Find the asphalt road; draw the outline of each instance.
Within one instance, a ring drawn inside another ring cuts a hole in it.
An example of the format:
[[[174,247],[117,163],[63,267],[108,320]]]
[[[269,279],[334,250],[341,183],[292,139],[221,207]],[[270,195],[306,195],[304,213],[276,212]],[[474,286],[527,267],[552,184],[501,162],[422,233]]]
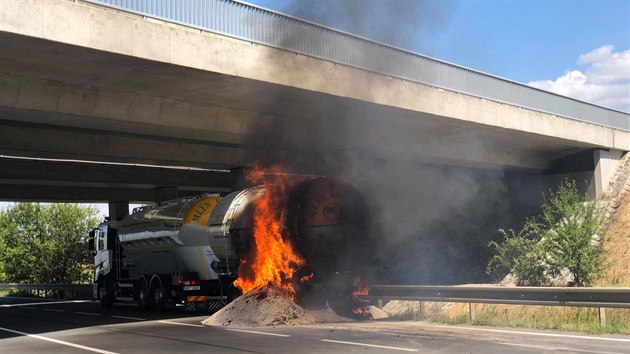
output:
[[[320,324],[311,326],[246,328],[204,327],[199,323],[208,316],[186,316],[185,312],[143,313],[130,306],[117,306],[112,309],[102,310],[97,303],[41,301],[0,297],[0,353],[238,353],[402,353],[406,352],[431,353],[630,353],[630,336],[592,336],[548,331],[542,332],[481,327],[442,326],[421,322],[362,322],[338,324]]]

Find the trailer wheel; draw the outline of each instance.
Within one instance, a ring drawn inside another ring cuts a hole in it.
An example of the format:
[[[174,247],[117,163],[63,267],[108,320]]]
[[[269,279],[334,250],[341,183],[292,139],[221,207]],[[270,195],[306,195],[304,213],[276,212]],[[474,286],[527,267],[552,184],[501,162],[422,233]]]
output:
[[[165,307],[165,298],[162,286],[161,281],[154,279],[151,283],[151,292],[150,290],[151,301],[157,311],[162,311]]]
[[[102,308],[109,308],[113,306],[114,298],[111,289],[106,278],[101,278],[98,283],[98,295],[100,304]]]
[[[140,311],[144,311],[148,310],[149,301],[148,292],[148,287],[145,279],[143,278],[138,281],[138,306]]]

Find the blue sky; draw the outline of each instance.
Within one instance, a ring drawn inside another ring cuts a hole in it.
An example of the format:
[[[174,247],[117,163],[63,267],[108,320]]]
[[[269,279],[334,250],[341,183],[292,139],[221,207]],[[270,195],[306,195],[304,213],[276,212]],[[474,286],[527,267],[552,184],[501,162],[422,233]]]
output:
[[[371,38],[392,25],[414,31],[413,35],[403,37],[406,43],[393,43],[399,46],[450,62],[523,83],[537,82],[534,86],[602,105],[630,112],[629,86],[630,82],[630,0],[612,1],[427,1],[413,0],[367,0],[359,3],[361,7],[372,7],[380,10],[362,12],[370,26],[361,34]],[[347,5],[354,0],[250,0],[254,4],[298,16],[306,14],[314,21],[356,33],[344,20],[344,10],[350,16],[348,9],[357,10]],[[383,8],[407,8],[420,6],[416,19],[404,17],[388,23]],[[612,91],[602,91],[601,78],[610,75],[618,76],[624,79],[620,87],[618,82]],[[578,64],[581,56],[607,45],[611,46],[606,56],[605,49],[595,61],[583,60]],[[585,76],[567,76],[570,80],[564,80],[563,76],[573,71],[578,71]],[[313,15],[303,9],[309,7],[320,7]],[[614,94],[616,99],[603,99]]]

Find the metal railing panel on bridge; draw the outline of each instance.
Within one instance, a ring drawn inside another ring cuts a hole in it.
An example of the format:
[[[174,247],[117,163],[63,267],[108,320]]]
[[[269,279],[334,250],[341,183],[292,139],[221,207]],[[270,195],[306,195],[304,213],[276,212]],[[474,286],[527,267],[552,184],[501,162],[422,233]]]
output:
[[[283,49],[359,68],[474,96],[603,126],[630,131],[630,114],[602,107],[544,91],[519,83],[439,60],[433,58],[293,17],[249,4],[231,0],[84,0],[90,2],[115,8],[228,36]]]

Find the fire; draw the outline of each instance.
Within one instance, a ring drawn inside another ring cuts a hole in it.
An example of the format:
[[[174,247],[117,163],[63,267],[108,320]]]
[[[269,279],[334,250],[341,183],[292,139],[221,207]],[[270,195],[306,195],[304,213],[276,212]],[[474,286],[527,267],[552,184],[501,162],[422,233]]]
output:
[[[367,284],[363,279],[362,277],[358,276],[354,278],[354,288],[355,288],[352,293],[353,297],[354,300],[358,299],[361,296],[367,296],[369,293],[369,288]]]
[[[367,317],[371,318],[370,312],[368,307],[356,307],[358,308],[353,308],[353,313],[358,316],[361,317]]]
[[[288,179],[279,166],[268,168],[255,167],[247,177],[250,182],[263,185],[265,191],[255,202],[253,228],[254,238],[250,253],[247,259],[242,260],[238,270],[238,277],[233,284],[246,293],[257,288],[273,286],[281,290],[293,300],[295,295],[294,276],[297,270],[305,264],[304,260],[294,249],[292,245],[283,235],[283,221],[285,206],[287,202],[289,192],[293,186],[292,182]]]
[[[313,278],[314,274],[315,273],[310,273],[310,274],[302,276],[299,281],[302,283],[308,282],[309,281]]]
[[[361,297],[369,295],[369,288],[367,284],[360,275],[354,278],[354,289],[352,292],[352,300],[357,306],[353,308],[353,313],[360,318],[367,318],[372,319],[372,316],[370,312],[369,307],[364,304],[367,301]]]

